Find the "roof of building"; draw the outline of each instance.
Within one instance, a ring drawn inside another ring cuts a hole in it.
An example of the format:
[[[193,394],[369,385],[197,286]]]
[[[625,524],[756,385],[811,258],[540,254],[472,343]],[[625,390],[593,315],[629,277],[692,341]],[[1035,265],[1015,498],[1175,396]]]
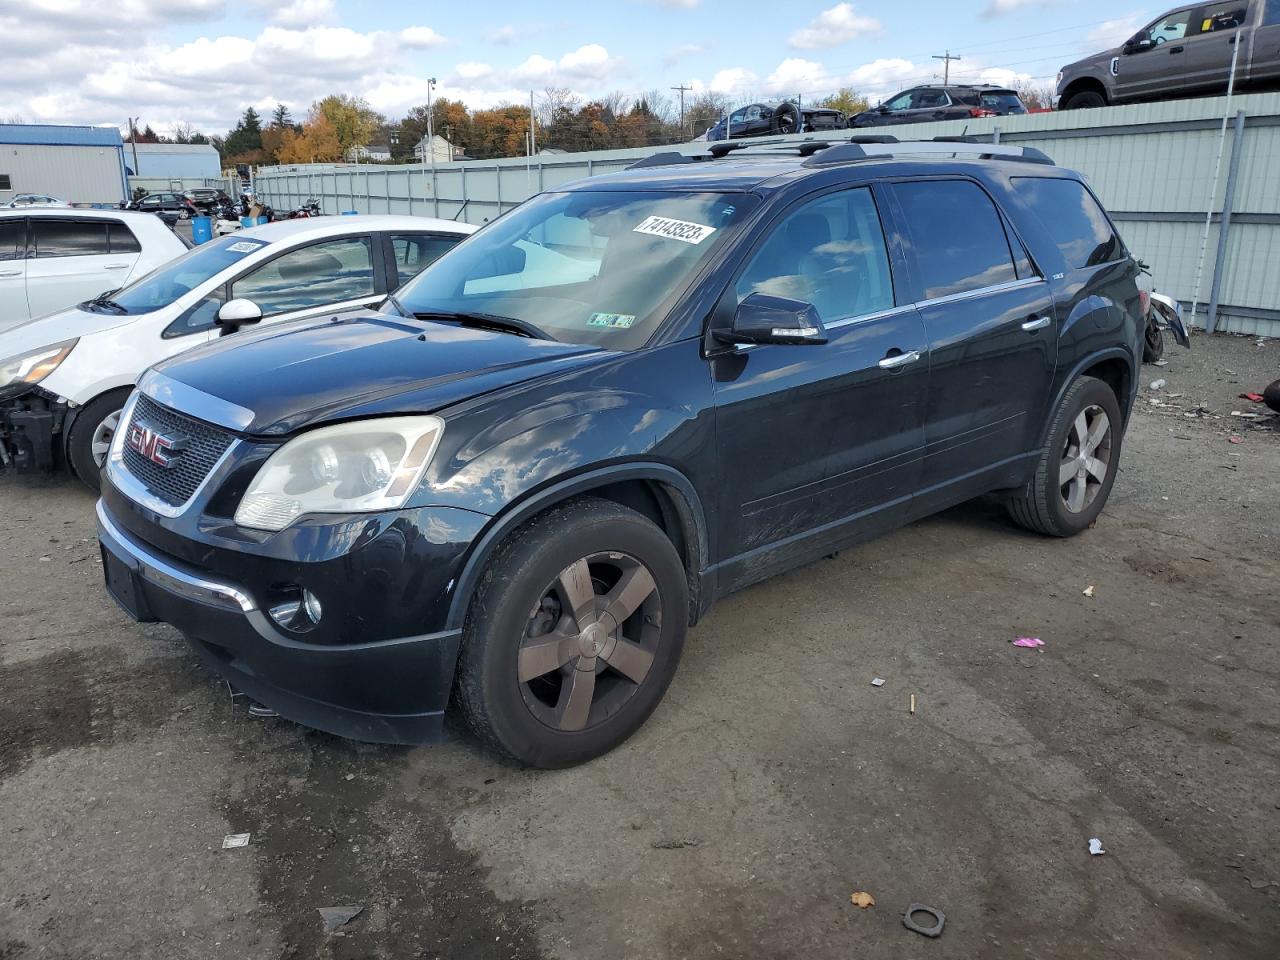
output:
[[[122,147],[122,142],[119,130],[111,126],[106,127],[18,124],[0,124],[0,144],[27,145],[60,145]]]
[[[156,154],[200,154],[217,153],[216,148],[209,144],[146,143],[138,142],[136,146],[139,154],[151,153]],[[127,144],[131,151],[135,144]]]

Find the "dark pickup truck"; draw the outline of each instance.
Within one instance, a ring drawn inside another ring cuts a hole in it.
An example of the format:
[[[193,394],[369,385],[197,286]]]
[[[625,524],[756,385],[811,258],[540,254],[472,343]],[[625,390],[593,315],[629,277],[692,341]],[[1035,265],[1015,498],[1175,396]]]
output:
[[[1280,0],[1228,0],[1224,2],[1180,6],[1153,21],[1120,46],[1088,57],[1064,67],[1057,78],[1058,107],[1064,109],[1098,107],[1118,103],[1225,92],[1236,48],[1236,86],[1244,88],[1280,88]]]

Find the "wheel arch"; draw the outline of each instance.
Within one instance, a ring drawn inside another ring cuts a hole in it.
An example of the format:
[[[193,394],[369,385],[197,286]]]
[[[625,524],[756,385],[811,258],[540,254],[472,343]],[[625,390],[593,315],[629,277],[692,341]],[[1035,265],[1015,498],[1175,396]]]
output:
[[[1079,93],[1086,92],[1093,92],[1101,95],[1105,103],[1111,104],[1111,96],[1103,82],[1098,78],[1091,76],[1083,76],[1071,81],[1063,91],[1059,99],[1060,104],[1067,104],[1072,97]]]
[[[1054,414],[1070,386],[1082,376],[1090,376],[1101,380],[1109,385],[1116,396],[1126,427],[1131,414],[1136,386],[1136,375],[1132,355],[1124,348],[1114,347],[1088,355],[1077,362],[1070,372],[1060,383],[1048,411],[1042,429],[1040,443],[1046,442]]]
[[[692,483],[681,472],[663,463],[630,462],[577,474],[530,493],[508,506],[487,526],[470,551],[458,579],[449,608],[447,628],[461,629],[473,594],[494,551],[516,529],[539,514],[580,496],[595,496],[621,504],[646,516],[670,537],[683,562],[689,587],[689,623],[694,624],[704,609],[701,571],[707,566],[709,551],[707,523],[701,500]]]

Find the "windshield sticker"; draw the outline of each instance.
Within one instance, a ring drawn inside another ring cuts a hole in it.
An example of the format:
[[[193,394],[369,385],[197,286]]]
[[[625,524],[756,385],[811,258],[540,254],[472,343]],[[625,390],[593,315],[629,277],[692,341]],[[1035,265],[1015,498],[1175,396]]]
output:
[[[664,237],[695,245],[700,243],[715,232],[717,228],[692,222],[657,216],[649,216],[632,230],[634,232]]]
[[[229,252],[242,253],[252,253],[266,244],[262,242],[246,241],[240,241],[230,244],[227,248]]]
[[[631,328],[636,319],[635,315],[629,315],[614,313],[604,313],[598,312],[592,314],[587,322],[587,326],[604,328],[621,329]]]

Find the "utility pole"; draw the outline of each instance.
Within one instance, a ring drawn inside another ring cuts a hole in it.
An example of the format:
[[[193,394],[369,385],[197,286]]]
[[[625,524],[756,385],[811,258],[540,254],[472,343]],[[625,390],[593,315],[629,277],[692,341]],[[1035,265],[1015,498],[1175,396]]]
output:
[[[128,119],[134,164],[133,170],[135,176],[140,176],[136,147],[137,143],[137,136],[136,123],[141,117],[136,118],[130,117]]]
[[[960,56],[950,54],[948,49],[944,55],[935,55],[931,58],[944,61],[944,85],[949,84],[949,66],[951,61],[958,61],[962,59]]]
[[[692,90],[692,87],[683,84],[670,88],[674,91],[678,91],[680,98],[680,125],[681,135],[683,138],[685,131],[684,125],[685,109],[685,92]]]
[[[534,93],[531,89],[530,94],[530,157],[536,152],[536,137],[534,115]]]

